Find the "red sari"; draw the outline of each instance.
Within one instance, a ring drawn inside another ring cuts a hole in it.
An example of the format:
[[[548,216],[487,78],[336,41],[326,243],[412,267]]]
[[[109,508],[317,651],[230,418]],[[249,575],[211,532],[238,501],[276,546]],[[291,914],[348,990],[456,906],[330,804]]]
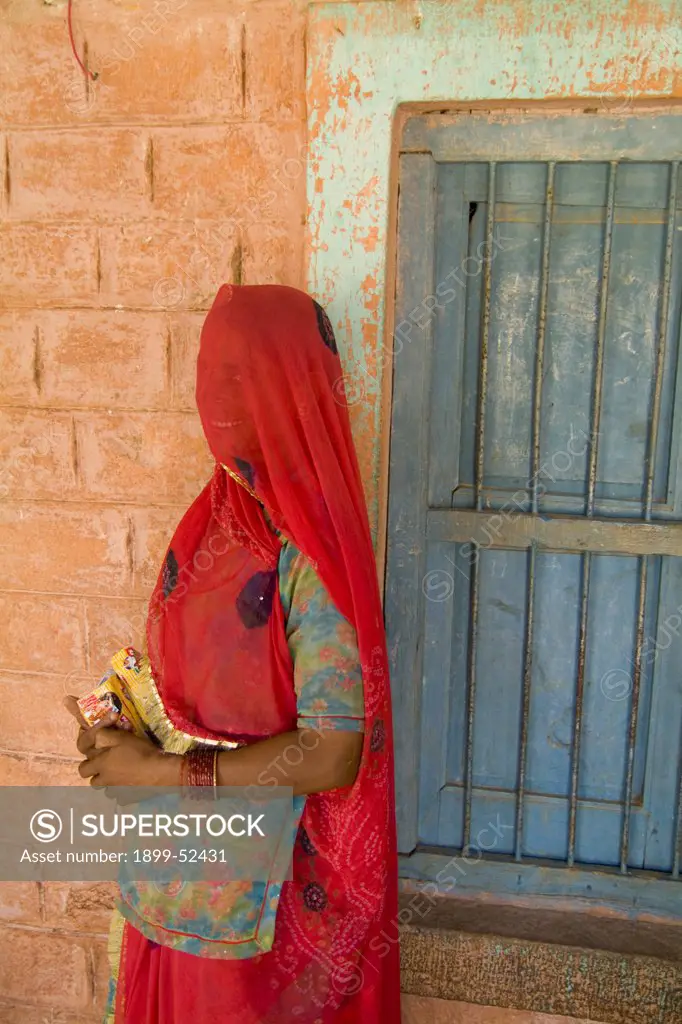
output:
[[[398,1024],[400,1018],[395,827],[391,714],[385,634],[371,537],[343,387],[342,370],[331,325],[322,308],[302,292],[281,286],[222,287],[203,326],[197,370],[197,403],[206,438],[217,463],[214,476],[182,519],[171,542],[150,605],[147,633],[149,658],[164,709],[173,726],[198,737],[252,742],[295,728],[296,706],[292,670],[276,583],[279,542],[262,513],[312,562],[337,609],[355,626],[363,674],[365,727],[361,766],[353,786],[307,797],[294,853],[292,881],[284,883],[277,911],[274,940],[271,951],[242,960],[190,954],[149,940],[128,921],[124,928],[114,1018],[123,1024],[285,1024]]]

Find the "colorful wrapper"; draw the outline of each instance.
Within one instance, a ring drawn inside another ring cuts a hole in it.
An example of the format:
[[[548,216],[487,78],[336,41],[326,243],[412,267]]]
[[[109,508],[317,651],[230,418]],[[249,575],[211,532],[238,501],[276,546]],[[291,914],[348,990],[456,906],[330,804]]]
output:
[[[217,739],[202,739],[176,728],[169,719],[160,696],[157,690],[148,656],[140,653],[131,647],[119,649],[112,657],[109,669],[92,692],[79,699],[78,703],[85,722],[92,726],[115,708],[121,714],[118,725],[140,736],[147,737],[168,753],[181,755],[196,747],[217,745],[220,749],[233,749],[240,746],[241,742],[224,737]]]
[[[134,676],[139,670],[139,656],[133,648],[125,648],[114,655],[110,667],[94,689],[76,701],[86,724],[91,727],[115,710],[120,716],[116,726],[144,737],[149,737],[151,732],[135,699],[134,692]]]

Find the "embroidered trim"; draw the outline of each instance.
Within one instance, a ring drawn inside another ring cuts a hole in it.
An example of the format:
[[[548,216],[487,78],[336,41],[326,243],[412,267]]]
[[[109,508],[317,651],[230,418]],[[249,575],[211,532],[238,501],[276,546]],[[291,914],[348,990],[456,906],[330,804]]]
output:
[[[136,704],[145,723],[161,744],[165,752],[176,754],[184,754],[195,745],[214,746],[223,749],[234,749],[241,746],[240,742],[224,739],[213,739],[191,734],[175,727],[167,714],[153,676],[148,655],[135,653],[136,668],[124,663],[130,658],[130,648],[123,648],[113,656],[111,663],[117,675],[124,679],[134,696]]]
[[[107,955],[110,973],[106,1007],[105,1011],[104,1024],[116,1024],[115,1019],[123,945],[123,936],[125,924],[125,919],[118,910],[114,908],[110,921],[110,926],[107,944]],[[120,982],[122,994],[122,978]]]
[[[243,487],[263,506],[263,503],[256,493],[242,477],[237,474],[225,464],[220,463],[221,467],[237,482]]]
[[[253,930],[237,940],[223,937],[207,937],[191,931],[179,930],[147,918],[142,909],[122,897],[116,912],[125,920],[127,920],[150,941],[162,940],[158,945],[181,950],[191,948],[194,943],[200,943],[211,948],[212,958],[237,959],[245,959],[270,950],[274,940],[274,929],[272,925],[275,916],[270,905],[272,898],[271,889],[280,889],[278,885],[268,882],[265,887],[257,918],[253,925]],[[188,883],[185,891],[189,892],[191,887],[198,883]]]
[[[281,543],[283,538],[287,542],[293,545],[293,541],[281,530],[275,527],[271,519],[271,514],[262,500],[258,496],[254,490],[236,473],[223,463],[218,463],[232,478],[252,495],[256,499],[263,509],[267,520]],[[311,562],[314,566],[316,568],[315,564]]]

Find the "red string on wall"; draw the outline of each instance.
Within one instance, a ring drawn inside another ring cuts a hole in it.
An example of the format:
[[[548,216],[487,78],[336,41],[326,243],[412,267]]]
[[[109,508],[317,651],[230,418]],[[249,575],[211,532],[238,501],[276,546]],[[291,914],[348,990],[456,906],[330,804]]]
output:
[[[74,39],[72,17],[72,4],[73,0],[68,0],[67,15],[69,37],[73,54],[78,64],[83,72],[91,81],[95,81],[98,77],[97,73],[94,73],[87,68],[81,59],[77,51]]]

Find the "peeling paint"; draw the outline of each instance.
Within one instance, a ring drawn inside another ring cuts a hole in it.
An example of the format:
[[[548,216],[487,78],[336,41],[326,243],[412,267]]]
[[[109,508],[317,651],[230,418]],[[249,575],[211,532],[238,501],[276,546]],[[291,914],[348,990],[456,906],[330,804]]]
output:
[[[363,229],[359,227],[354,230],[352,239],[362,245],[366,252],[373,252],[377,247],[379,240],[379,229],[376,225],[372,227]]]
[[[380,2],[315,4],[309,8],[309,64],[307,75],[310,152],[308,172],[308,287],[327,305],[339,331],[339,344],[349,376],[351,365],[364,395],[352,409],[373,532],[378,522],[380,438],[384,370],[391,368],[383,349],[389,211],[389,175],[393,118],[400,104],[410,102],[468,103],[587,98],[595,111],[621,113],[637,98],[682,98],[682,30],[678,0],[660,0],[652,5],[640,0],[577,0],[569,5],[537,0],[458,0],[454,19],[452,3]]]

